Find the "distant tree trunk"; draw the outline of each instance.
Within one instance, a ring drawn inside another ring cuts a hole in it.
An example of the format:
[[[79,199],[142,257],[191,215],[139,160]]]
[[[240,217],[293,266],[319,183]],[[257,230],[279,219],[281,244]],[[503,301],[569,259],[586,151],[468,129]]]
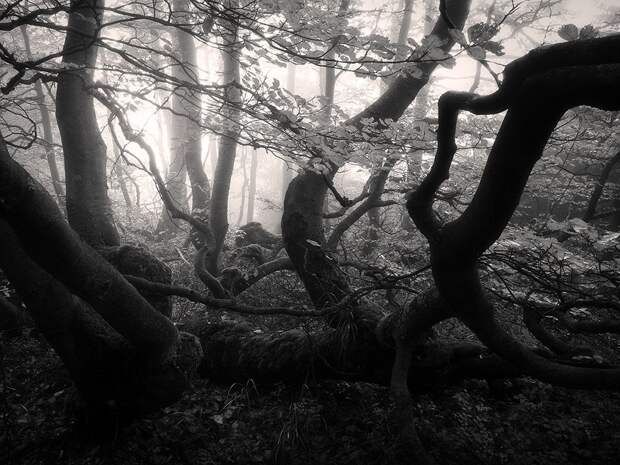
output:
[[[126,207],[130,212],[132,208],[132,203],[128,188],[124,176],[124,170],[122,166],[122,160],[119,149],[113,141],[113,152],[115,156],[113,167],[113,171],[115,175],[125,202]]]
[[[124,177],[130,181],[134,187],[135,194],[136,198],[135,201],[136,207],[140,207],[141,205],[141,193],[139,184],[133,178],[128,172],[127,169],[123,166],[121,166],[122,174],[123,172]]]
[[[366,242],[362,249],[363,254],[368,254],[372,252],[379,237],[381,208],[371,208],[367,214],[369,226],[366,232]],[[413,0],[403,0],[402,4],[403,8],[403,12],[400,24],[397,40],[397,44],[401,46],[406,46],[410,31],[413,8]],[[372,191],[377,193],[374,196],[376,201],[378,201],[384,188],[385,181],[383,181],[381,186],[378,186]],[[425,85],[420,91],[417,96],[414,105],[418,103],[428,85]],[[425,16],[422,20],[426,26],[424,34],[428,34],[428,30],[429,19]],[[390,83],[396,76],[390,76],[384,80],[384,84]],[[425,15],[429,12],[425,11]]]
[[[68,218],[71,225],[85,241],[94,246],[119,245],[119,237],[114,223],[110,202],[107,191],[106,148],[98,127],[93,99],[86,88],[92,81],[92,76],[97,56],[97,46],[93,43],[98,37],[104,0],[75,0],[72,4],[68,22],[68,28],[63,50],[63,63],[69,66],[59,73],[56,103],[56,116],[64,150],[66,189],[66,202]]]
[[[281,194],[281,204],[283,205],[286,192],[289,185],[292,179],[292,172],[285,160],[282,160]],[[287,66],[287,80],[286,89],[290,92],[294,94],[296,91],[296,65],[289,63]],[[323,76],[323,73],[320,74]]]
[[[242,225],[243,218],[245,211],[246,196],[246,192],[248,187],[248,182],[246,166],[247,152],[244,150],[242,153],[241,161],[241,165],[243,174],[243,182],[240,190],[241,194],[241,201],[238,214],[237,221],[237,225]]]
[[[208,259],[207,268],[211,274],[217,274],[220,255],[228,228],[228,200],[236,153],[238,133],[237,123],[240,115],[239,103],[241,95],[239,89],[233,85],[229,85],[226,89],[225,94],[226,103],[223,110],[224,118],[227,124],[220,139],[217,162],[215,171],[210,208],[210,224],[214,239],[214,243]],[[224,84],[231,84],[239,81],[239,58],[240,52],[237,40],[237,24],[227,23],[223,34],[224,46],[222,51],[224,66],[222,79]],[[237,6],[236,1],[230,0],[226,3],[231,9]]]
[[[192,193],[192,214],[206,221],[210,194],[210,184],[202,166],[202,157],[201,132],[199,124],[201,109],[200,95],[185,86],[179,86],[172,93],[171,142],[171,163],[166,183],[172,199],[182,209],[187,210],[186,200],[187,196],[186,176],[189,176]],[[193,37],[179,28],[174,28],[173,37],[177,50],[178,63],[173,66],[173,76],[180,81],[199,84],[196,49]],[[183,24],[190,15],[189,0],[174,0],[172,4],[174,22]],[[158,232],[173,232],[179,227],[164,208]],[[204,240],[198,240],[198,234],[194,230],[191,235],[197,245]]]
[[[65,203],[65,198],[64,189],[60,177],[56,161],[54,149],[54,140],[51,122],[50,112],[45,102],[45,95],[43,91],[43,87],[40,80],[35,80],[34,86],[37,103],[40,112],[43,135],[44,148],[54,191],[59,205],[63,206]],[[19,28],[22,35],[27,56],[29,60],[33,59],[27,27],[23,25]]]
[[[248,205],[246,223],[254,222],[254,214],[256,193],[257,169],[257,153],[255,149],[253,149],[251,155],[250,176],[249,180],[248,199]]]
[[[120,165],[121,162],[117,161],[119,165],[114,167],[114,171],[116,175],[117,180],[128,212],[131,212],[132,208],[132,203],[128,188],[124,178],[123,171],[124,171]]]
[[[187,187],[186,183],[187,173],[186,161],[183,153],[178,144],[180,138],[178,137],[180,128],[177,123],[183,123],[180,116],[173,115],[173,127],[171,141],[171,161],[167,169],[167,176],[165,182],[166,188],[175,204],[182,210],[187,211]],[[165,207],[163,207],[158,224],[154,233],[162,238],[173,236],[180,231],[181,221],[173,219]]]
[[[204,222],[208,222],[209,205],[211,192],[211,187],[202,162],[202,135],[200,126],[201,108],[201,95],[190,88],[179,88],[173,103],[179,108],[174,111],[183,115],[183,126],[180,132],[183,141],[179,145],[179,153],[183,156],[191,186],[192,200],[191,215]],[[176,27],[175,32],[176,42],[179,47],[179,57],[183,66],[179,66],[175,75],[180,79],[195,84],[200,84],[199,71],[197,64],[197,53],[193,36]],[[174,0],[173,6],[175,21],[181,23],[189,21],[190,15],[190,2],[186,0]],[[206,238],[202,237],[199,232],[193,229],[192,238],[195,246],[199,248],[206,242]]]
[[[336,48],[341,38],[340,36],[335,36],[331,41],[329,50],[326,54],[326,59],[324,71],[324,80],[325,86],[324,90],[325,104],[321,115],[321,119],[324,123],[328,123],[331,117],[334,102],[335,86],[337,77],[335,65],[331,62],[336,57]],[[343,18],[349,9],[350,4],[350,0],[341,0],[339,6],[337,17],[339,18]]]
[[[132,203],[128,188],[124,178],[123,171],[122,167],[117,167],[115,170],[120,189],[124,199],[126,207],[128,211],[132,211]]]
[[[218,155],[218,149],[217,140],[214,135],[210,135],[209,137],[208,156],[210,160],[210,167],[212,175],[214,175],[217,163]]]
[[[172,117],[166,102],[167,97],[162,89],[158,89],[157,94],[159,107],[157,122],[159,131],[158,132],[158,139],[159,149],[158,153],[164,179],[168,179],[169,171],[169,164],[166,160],[172,160],[171,143]]]

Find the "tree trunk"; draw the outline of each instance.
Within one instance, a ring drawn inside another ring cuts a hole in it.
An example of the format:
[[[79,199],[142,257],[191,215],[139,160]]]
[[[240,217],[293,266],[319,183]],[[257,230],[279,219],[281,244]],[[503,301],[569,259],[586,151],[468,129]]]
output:
[[[281,163],[281,195],[280,201],[282,206],[284,205],[284,201],[287,189],[293,177],[292,172],[288,164],[285,160],[282,160]],[[295,93],[296,75],[296,65],[289,63],[287,66],[287,80],[286,89],[290,92],[294,94]],[[280,225],[278,225],[278,233],[282,232],[281,231]],[[325,74],[321,73],[321,77]]]
[[[125,181],[124,174],[124,170],[122,166],[122,161],[119,149],[113,141],[113,151],[115,158],[112,170],[116,177],[120,189],[123,196],[126,207],[128,212],[131,212],[132,208],[132,203],[130,194]]]
[[[187,211],[187,187],[186,183],[187,171],[186,162],[184,154],[179,145],[180,138],[179,133],[183,122],[179,116],[175,115],[172,118],[172,127],[171,148],[170,153],[172,158],[167,170],[167,177],[165,181],[166,188],[171,198],[177,207],[183,211]],[[181,229],[181,222],[173,218],[164,206],[162,210],[158,224],[155,231],[156,235],[163,239],[176,235]]]
[[[183,353],[177,352],[179,336],[172,322],[152,307],[113,267],[88,245],[65,223],[63,216],[45,190],[10,157],[2,139],[0,139],[0,235],[0,265],[24,302],[37,325],[65,363],[92,412],[124,418],[142,414],[173,402],[179,397],[186,386],[185,376],[175,367],[175,360]]]
[[[128,212],[130,213],[132,209],[132,203],[128,188],[124,178],[123,171],[122,167],[118,166],[114,169],[116,176],[117,180]],[[120,160],[116,162],[120,165]]]
[[[223,111],[225,128],[220,139],[217,162],[214,177],[212,196],[210,206],[210,224],[214,237],[214,242],[209,257],[207,268],[211,274],[217,274],[219,258],[228,228],[228,201],[231,179],[233,172],[235,161],[238,134],[239,130],[236,126],[239,120],[240,112],[239,106],[241,95],[239,89],[233,84],[239,82],[239,60],[240,52],[237,40],[237,24],[227,23],[223,34],[224,46],[222,51],[224,64],[223,77],[223,82],[228,85],[225,92],[225,103]],[[235,1],[228,0],[227,5],[232,8],[237,6]]]
[[[326,175],[307,170],[298,175],[290,184],[286,194],[282,222],[283,239],[287,252],[308,292],[313,302],[318,308],[338,302],[351,292],[344,273],[339,269],[335,261],[328,256],[324,249],[325,240],[323,228],[323,206],[328,184],[333,178],[339,167],[331,164],[330,172]],[[391,119],[397,120],[403,113],[429,79],[430,75],[437,65],[434,61],[418,64],[422,74],[421,78],[410,75],[399,75],[380,98],[366,109],[344,124],[360,127],[363,119],[369,118],[379,123],[383,120]],[[448,1],[450,16],[457,27],[462,28],[469,11],[469,1]],[[444,40],[443,50],[449,51],[454,43],[448,32],[448,26],[440,18],[433,29],[432,34]]]
[[[173,200],[184,207],[183,203],[187,195],[185,181],[185,174],[189,176],[192,194],[192,215],[206,222],[208,214],[210,195],[210,185],[202,164],[202,151],[200,123],[201,105],[201,95],[186,86],[181,86],[174,90],[172,98],[173,115],[172,120],[172,152],[174,168],[171,164],[169,179],[173,179],[178,188],[170,190]],[[179,28],[174,28],[174,41],[178,49],[178,59],[180,63],[173,66],[173,77],[182,82],[199,84],[199,71],[197,65],[197,54],[193,37]],[[182,24],[186,22],[190,14],[190,5],[188,0],[174,0],[172,5],[173,9],[173,21]],[[197,248],[205,241],[196,230],[192,230],[192,238]],[[169,213],[165,209],[163,213],[170,222]]]
[[[183,87],[178,89],[173,100],[173,106],[175,106],[175,114],[180,112],[183,126],[178,133],[183,136],[181,142],[178,146],[179,154],[183,157],[191,185],[192,201],[191,215],[208,224],[208,218],[211,187],[202,162],[202,137],[200,125],[201,109],[201,95],[190,88]],[[181,66],[176,68],[175,78],[192,83],[200,84],[196,48],[193,36],[176,27],[175,32],[176,41],[179,47]],[[182,23],[189,21],[190,11],[190,2],[186,0],[174,0],[173,6],[175,21]],[[194,245],[199,248],[207,241],[194,227],[192,233]]]
[[[337,79],[335,64],[334,66],[331,62],[336,57],[336,47],[341,39],[340,35],[332,38],[329,50],[326,54],[326,59],[324,71],[324,91],[325,103],[321,117],[322,122],[328,124],[330,120],[334,101],[336,79]],[[343,18],[349,8],[350,0],[341,0],[339,6],[337,17],[339,18]]]
[[[505,70],[503,84],[496,93],[486,97],[456,92],[444,94],[439,103],[438,148],[432,168],[416,191],[409,193],[407,207],[418,228],[426,237],[430,245],[433,276],[437,289],[446,304],[477,336],[489,349],[525,373],[542,381],[572,387],[617,389],[620,384],[620,369],[585,367],[551,361],[522,345],[498,323],[494,307],[482,287],[478,272],[477,260],[491,244],[498,239],[514,212],[533,167],[540,158],[550,136],[565,111],[575,106],[586,105],[610,111],[620,109],[620,95],[616,82],[620,74],[620,41],[616,35],[602,38],[554,45],[536,50],[510,64]],[[448,176],[456,148],[455,133],[460,109],[476,114],[495,114],[507,111],[490,153],[476,191],[464,214],[447,224],[439,224],[433,211],[433,201],[436,191]]]
[[[65,204],[65,198],[64,189],[60,177],[56,161],[54,149],[54,140],[51,122],[50,112],[45,102],[45,95],[43,91],[43,87],[40,80],[35,80],[34,86],[37,103],[40,113],[43,132],[43,139],[45,152],[54,191],[59,205],[62,206]],[[26,54],[29,60],[33,60],[27,26],[23,25],[20,28],[24,43]]]
[[[241,192],[241,201],[238,214],[237,221],[237,225],[242,225],[243,217],[245,212],[246,194],[247,189],[248,185],[247,172],[246,167],[247,151],[242,151],[241,164],[243,175],[243,182],[240,190]]]
[[[97,49],[96,41],[99,33],[103,4],[103,0],[75,0],[72,4],[68,22],[68,29],[63,49],[63,64],[67,66],[59,75],[58,80],[56,104],[56,116],[64,150],[67,213],[70,224],[86,242],[94,246],[119,245],[119,237],[114,223],[110,202],[107,191],[106,148],[98,127],[93,98],[86,88],[92,83],[93,70],[96,63]]]
[[[218,155],[218,149],[217,140],[214,135],[210,135],[209,138],[208,154],[210,165],[210,170],[213,178],[215,171],[217,163]]]
[[[248,204],[246,222],[247,223],[253,222],[254,220],[255,201],[256,195],[257,168],[257,153],[255,149],[253,149],[251,155],[250,176],[249,180],[248,199]]]

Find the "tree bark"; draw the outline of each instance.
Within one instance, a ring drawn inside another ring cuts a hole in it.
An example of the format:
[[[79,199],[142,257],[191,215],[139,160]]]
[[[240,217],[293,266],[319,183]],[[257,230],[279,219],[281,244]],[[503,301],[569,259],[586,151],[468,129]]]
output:
[[[620,384],[620,369],[588,368],[550,361],[522,345],[503,329],[497,321],[494,307],[483,291],[478,274],[477,261],[481,254],[500,236],[516,207],[534,165],[542,155],[545,146],[554,128],[566,110],[579,105],[587,105],[610,111],[620,109],[620,94],[616,84],[620,71],[620,41],[616,35],[603,38],[556,45],[535,50],[510,64],[505,71],[504,83],[495,94],[485,97],[467,93],[447,93],[440,98],[439,111],[438,147],[433,167],[417,190],[409,194],[408,209],[419,230],[426,236],[430,244],[433,275],[438,291],[452,311],[495,353],[524,372],[543,381],[573,387],[617,388]],[[490,154],[477,190],[467,209],[459,218],[444,225],[439,225],[432,210],[433,196],[443,181],[447,179],[456,147],[454,139],[459,109],[477,114],[507,112]]]
[[[239,103],[241,97],[239,89],[233,84],[240,80],[239,69],[239,58],[240,52],[237,40],[237,25],[230,22],[224,25],[225,31],[223,35],[224,45],[222,53],[224,65],[223,76],[223,82],[228,85],[225,92],[225,104],[223,112],[225,129],[220,139],[217,162],[215,170],[212,194],[210,206],[210,224],[214,240],[207,264],[207,268],[211,274],[217,274],[219,258],[228,228],[228,201],[231,179],[233,172],[235,161],[238,134],[239,130],[237,126],[240,115]],[[235,0],[227,0],[228,7],[233,8],[237,6]]]
[[[183,156],[191,186],[192,200],[191,215],[208,225],[209,204],[211,193],[211,187],[203,166],[202,157],[202,135],[200,126],[201,110],[201,95],[189,88],[180,88],[173,104],[177,103],[178,109],[174,111],[181,114],[183,119],[182,142],[179,146],[179,153]],[[176,40],[179,45],[181,66],[178,67],[178,78],[193,83],[199,84],[197,57],[197,52],[193,36],[176,27],[175,32]],[[190,15],[190,2],[186,0],[174,0],[173,5],[176,21],[187,22]],[[192,234],[194,245],[199,249],[207,240],[193,227]]]
[[[187,197],[186,176],[189,176],[192,195],[192,214],[203,221],[207,220],[210,186],[202,165],[201,151],[202,151],[200,123],[201,103],[200,95],[186,86],[181,85],[172,92],[172,116],[171,155],[172,159],[166,183],[172,198],[180,208],[187,210],[185,203]],[[174,28],[174,42],[178,50],[176,58],[178,62],[172,68],[174,78],[182,82],[199,83],[196,48],[192,36],[179,28]],[[181,24],[185,23],[190,14],[190,5],[188,0],[174,0],[172,4],[172,16],[173,22]],[[162,213],[163,232],[172,232],[176,225],[165,208]],[[191,236],[197,246],[205,240],[194,229]]]
[[[33,318],[64,362],[89,406],[96,412],[126,416],[139,415],[170,403],[178,398],[186,386],[185,376],[175,367],[175,361],[182,353],[178,352],[179,336],[172,322],[153,308],[119,272],[88,245],[71,229],[47,192],[10,157],[0,137],[0,237],[0,265],[26,304]]]
[[[110,202],[107,191],[106,154],[106,147],[98,127],[93,98],[87,89],[92,83],[92,76],[97,57],[97,44],[104,0],[77,0],[72,3],[69,16],[67,33],[63,49],[63,71],[59,73],[58,80],[56,104],[56,116],[64,150],[67,216],[72,227],[86,242],[94,246],[119,245],[119,237],[114,223]]]

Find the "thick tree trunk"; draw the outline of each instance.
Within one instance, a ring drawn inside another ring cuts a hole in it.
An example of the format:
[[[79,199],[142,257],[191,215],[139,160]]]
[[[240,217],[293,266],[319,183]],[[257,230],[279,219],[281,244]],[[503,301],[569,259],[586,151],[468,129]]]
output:
[[[110,202],[107,191],[106,148],[98,127],[93,98],[86,88],[92,83],[92,77],[97,55],[96,41],[99,34],[103,4],[103,0],[75,0],[72,4],[68,22],[68,29],[63,49],[63,64],[67,66],[59,75],[58,80],[56,104],[56,116],[64,150],[67,213],[70,224],[83,239],[93,246],[118,245],[119,238],[113,219]]]
[[[61,213],[43,188],[10,158],[3,141],[0,139],[0,264],[26,305],[36,323],[65,363],[83,396],[93,411],[125,417],[141,414],[168,404],[177,399],[186,386],[185,376],[175,366],[175,361],[188,351],[179,352],[179,336],[172,322],[156,310],[105,260],[79,237],[65,222]]]
[[[603,38],[556,45],[536,50],[510,64],[506,69],[504,82],[496,93],[486,97],[465,93],[449,93],[442,96],[439,105],[438,147],[433,166],[418,189],[409,194],[407,207],[418,228],[429,240],[434,281],[447,306],[495,353],[524,372],[543,381],[567,386],[617,389],[620,384],[620,369],[590,368],[549,361],[518,342],[497,321],[494,308],[481,286],[477,264],[478,258],[501,234],[517,206],[534,164],[538,161],[551,134],[564,112],[574,106],[587,105],[611,111],[620,109],[620,95],[616,82],[620,74],[620,41],[616,35]],[[448,175],[456,147],[454,140],[459,110],[465,110],[477,114],[494,114],[508,110],[494,143],[477,189],[468,207],[460,217],[445,225],[438,224],[432,208],[434,194]]]

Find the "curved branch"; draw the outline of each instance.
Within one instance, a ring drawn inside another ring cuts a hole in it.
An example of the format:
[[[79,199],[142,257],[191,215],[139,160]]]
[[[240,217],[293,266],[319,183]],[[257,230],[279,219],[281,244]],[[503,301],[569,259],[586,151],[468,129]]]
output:
[[[26,251],[41,267],[75,294],[88,301],[107,323],[133,344],[145,359],[160,362],[168,358],[177,340],[178,334],[173,324],[164,316],[155,310],[119,272],[93,249],[80,239],[65,221],[61,212],[42,186],[38,183],[16,162],[12,160],[0,136],[0,215],[5,219],[20,238]]]

